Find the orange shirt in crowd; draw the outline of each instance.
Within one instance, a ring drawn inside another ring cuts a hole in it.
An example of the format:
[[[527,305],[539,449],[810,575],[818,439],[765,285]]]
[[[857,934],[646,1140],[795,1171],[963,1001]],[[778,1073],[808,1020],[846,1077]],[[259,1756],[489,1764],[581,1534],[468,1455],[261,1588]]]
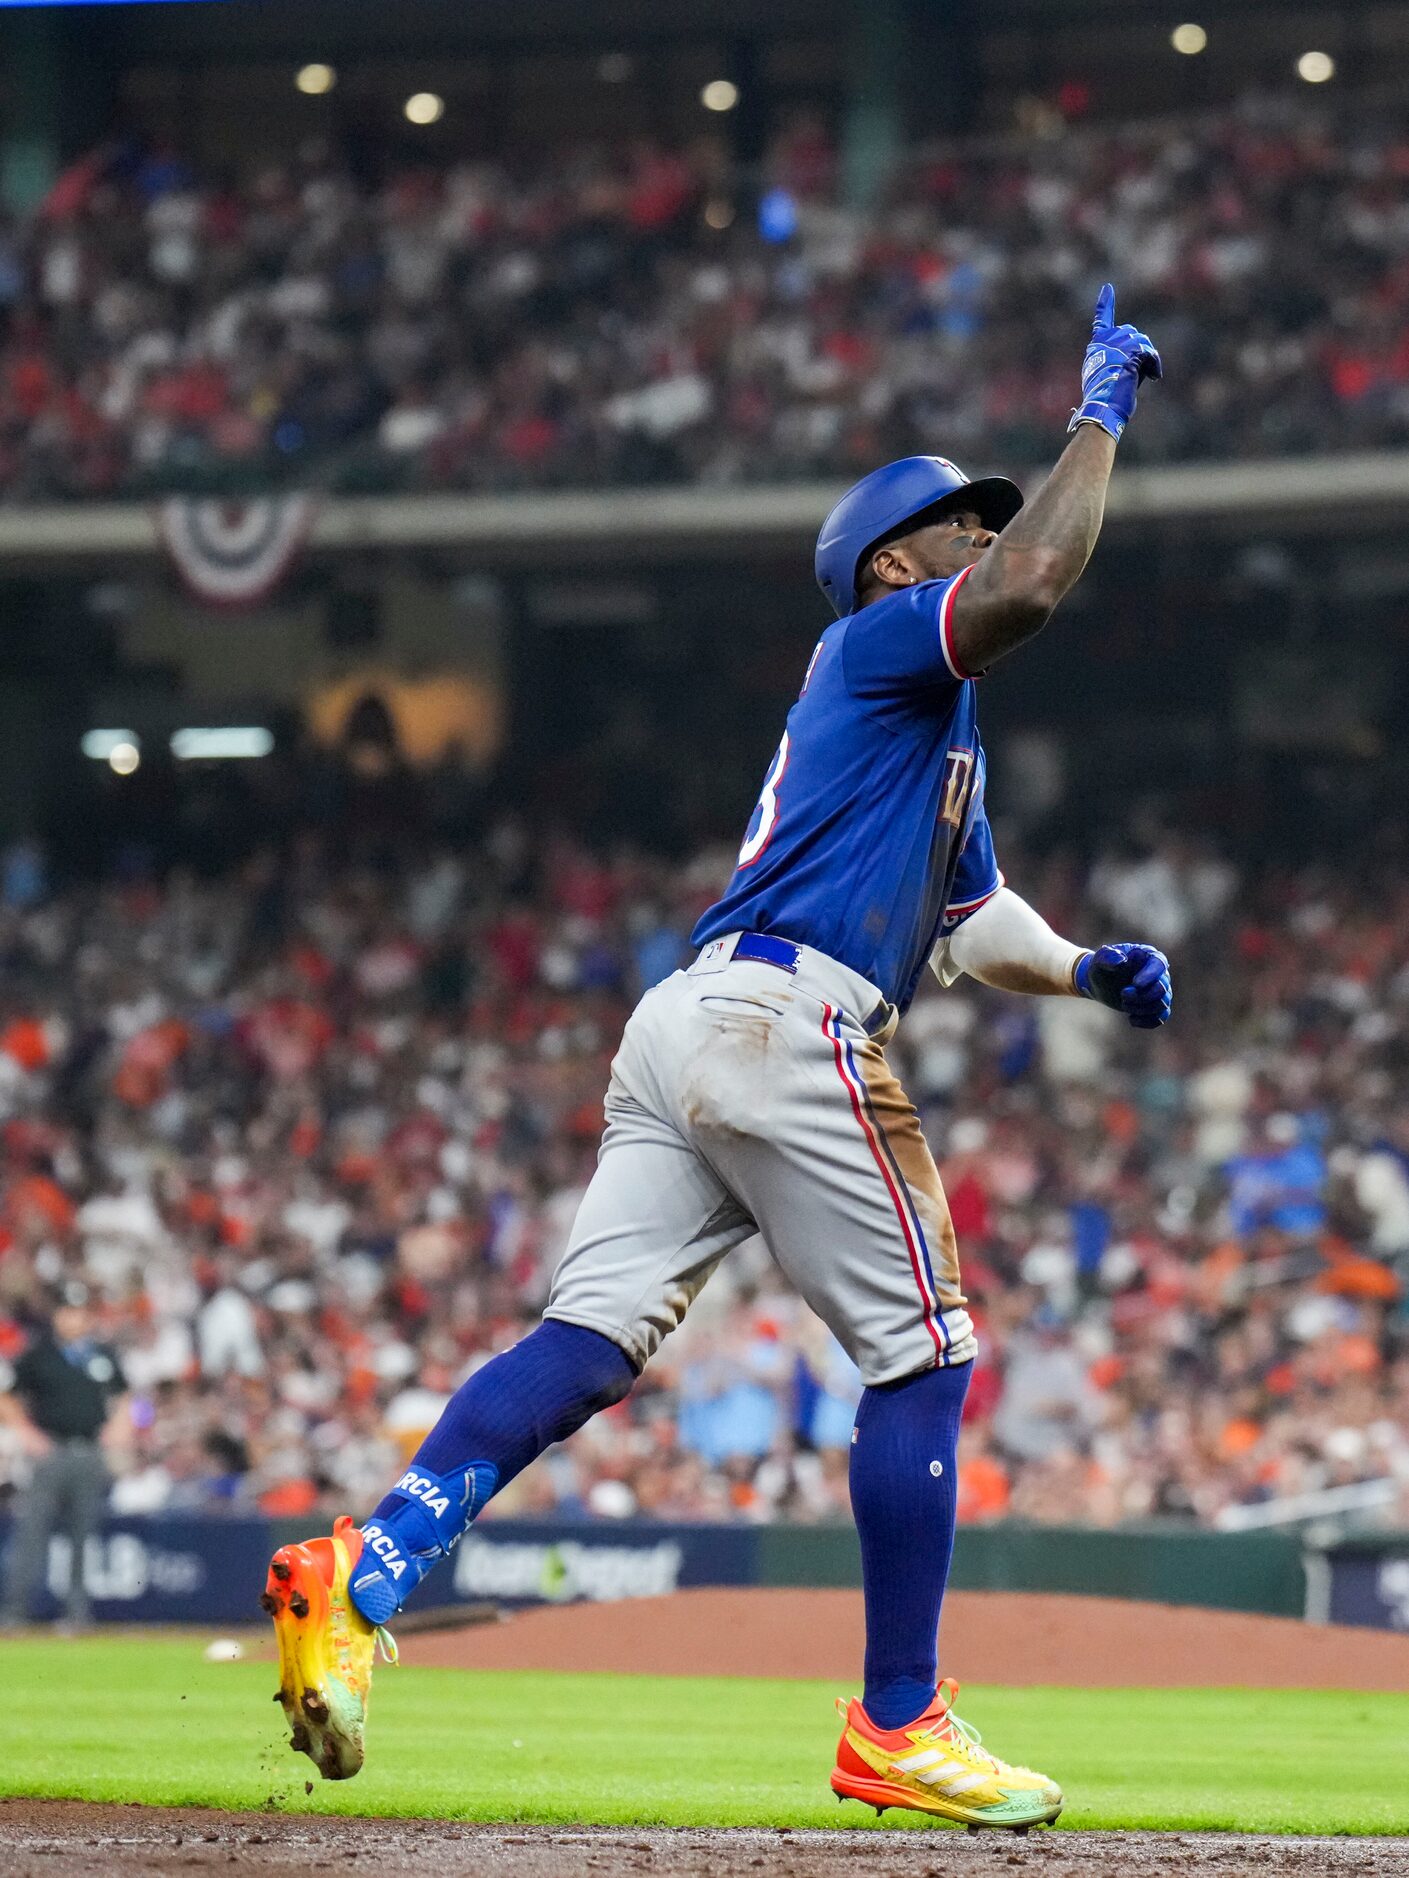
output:
[[[31,1073],[46,1066],[50,1059],[49,1041],[44,1025],[33,1017],[15,1017],[0,1032],[0,1049],[25,1071]]]
[[[961,1461],[958,1468],[957,1517],[960,1522],[974,1523],[1001,1518],[1007,1510],[1011,1491],[1008,1475],[1001,1463],[991,1455],[980,1454],[970,1459]]]

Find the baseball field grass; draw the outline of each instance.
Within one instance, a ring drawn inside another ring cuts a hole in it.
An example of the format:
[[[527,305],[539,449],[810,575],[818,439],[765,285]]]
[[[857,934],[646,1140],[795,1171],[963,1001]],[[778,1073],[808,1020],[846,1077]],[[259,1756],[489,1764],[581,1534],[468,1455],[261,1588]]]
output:
[[[825,1784],[836,1733],[831,1686],[812,1682],[440,1670],[407,1665],[377,1672],[367,1769],[351,1783],[326,1784],[288,1750],[270,1662],[206,1663],[199,1640],[158,1637],[7,1641],[0,1645],[0,1792],[9,1795],[377,1815],[425,1815],[476,1821],[648,1825],[860,1826],[875,1821],[868,1808],[835,1802]],[[965,1688],[961,1709],[1004,1756],[1052,1772],[1070,1796],[1062,1827],[1392,1834],[1409,1832],[1409,1695],[1198,1690],[1161,1691],[974,1688]],[[907,1815],[889,1812],[887,1827],[908,1824]]]

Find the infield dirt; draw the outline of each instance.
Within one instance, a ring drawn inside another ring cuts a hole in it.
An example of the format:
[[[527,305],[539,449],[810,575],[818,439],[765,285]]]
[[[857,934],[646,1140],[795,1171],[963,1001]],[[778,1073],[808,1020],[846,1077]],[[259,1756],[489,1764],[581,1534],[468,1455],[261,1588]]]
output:
[[[1309,1626],[1297,1620],[1087,1597],[955,1591],[945,1600],[940,1657],[942,1672],[960,1680],[1012,1686],[1305,1688],[1401,1691],[1409,1689],[1409,1636],[1335,1626]],[[836,1679],[839,1691],[853,1688],[864,1652],[861,1594],[852,1590],[697,1589],[660,1598],[534,1609],[499,1623],[414,1637],[414,1661],[444,1667]]]
[[[485,1874],[487,1878],[580,1878],[588,1872],[646,1874],[651,1878],[958,1878],[1027,1872],[1033,1878],[1247,1878],[1387,1878],[1409,1871],[1404,1840],[1239,1838],[1219,1834],[1043,1833],[1016,1840],[1010,1834],[744,1831],[595,1831],[474,1826],[433,1821],[277,1816],[20,1800],[0,1802],[0,1869],[10,1878],[76,1878],[99,1869],[122,1874],[200,1871],[315,1872],[352,1868],[382,1875]]]

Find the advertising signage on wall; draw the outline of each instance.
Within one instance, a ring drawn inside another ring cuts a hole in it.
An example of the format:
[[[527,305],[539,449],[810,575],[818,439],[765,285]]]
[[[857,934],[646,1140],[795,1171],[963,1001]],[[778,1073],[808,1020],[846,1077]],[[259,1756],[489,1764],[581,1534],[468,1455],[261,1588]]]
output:
[[[581,1601],[602,1602],[663,1595],[690,1586],[758,1583],[758,1528],[751,1526],[663,1525],[621,1522],[491,1521],[475,1528],[456,1551],[453,1564],[426,1582],[424,1607],[487,1601],[513,1606]],[[80,1568],[100,1622],[240,1622],[250,1620],[276,1534],[261,1518],[218,1519],[117,1517],[108,1519],[77,1562],[66,1538],[51,1539],[45,1577],[33,1615],[48,1621],[60,1615],[73,1570]],[[0,1520],[0,1572],[8,1537],[7,1522]]]
[[[1312,1612],[1319,1620],[1409,1632],[1409,1539],[1402,1535],[1351,1541],[1329,1549],[1320,1573],[1320,1608]]]

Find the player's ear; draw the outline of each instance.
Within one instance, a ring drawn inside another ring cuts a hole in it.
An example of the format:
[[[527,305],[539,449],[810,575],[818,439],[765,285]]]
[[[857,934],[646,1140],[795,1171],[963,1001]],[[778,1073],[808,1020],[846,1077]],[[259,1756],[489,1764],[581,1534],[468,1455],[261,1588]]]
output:
[[[910,561],[904,540],[884,545],[874,551],[869,560],[869,568],[876,581],[888,589],[902,588],[912,585],[918,577]]]

